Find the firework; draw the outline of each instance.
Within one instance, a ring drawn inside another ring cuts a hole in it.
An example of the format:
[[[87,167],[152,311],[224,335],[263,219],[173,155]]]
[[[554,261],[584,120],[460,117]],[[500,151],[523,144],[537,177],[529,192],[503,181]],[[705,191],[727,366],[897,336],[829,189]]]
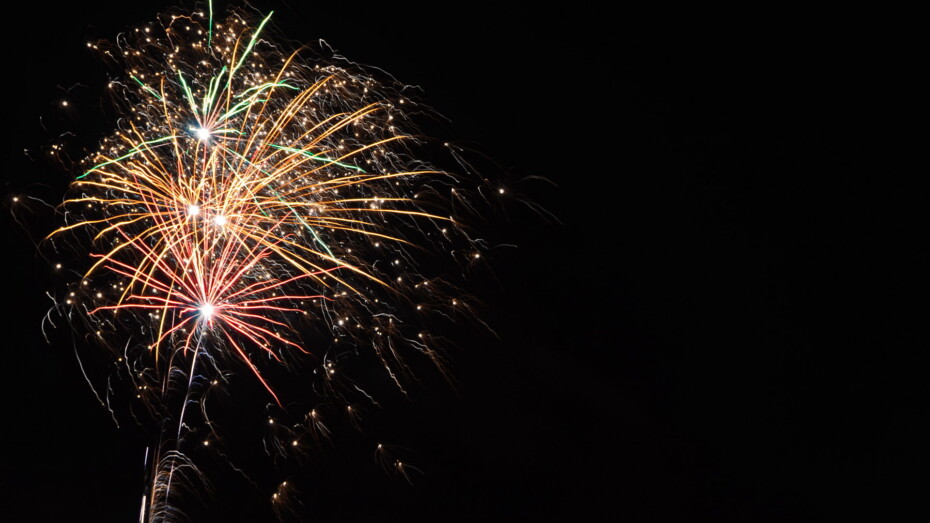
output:
[[[405,393],[410,371],[403,354],[418,353],[444,372],[443,357],[425,326],[431,316],[455,317],[468,306],[451,285],[422,274],[415,263],[419,252],[451,252],[477,259],[479,242],[470,241],[449,209],[453,202],[464,202],[456,177],[417,158],[416,149],[425,141],[415,132],[409,116],[426,110],[388,82],[378,81],[350,62],[330,63],[295,52],[287,53],[267,38],[269,16],[255,23],[240,11],[218,21],[210,13],[174,14],[120,36],[114,45],[92,42],[87,45],[126,70],[108,83],[121,112],[118,129],[88,158],[61,208],[65,223],[48,237],[56,246],[66,241],[90,252],[89,265],[58,305],[65,315],[86,319],[101,344],[113,347],[141,402],[161,423],[159,442],[147,458],[152,479],[143,504],[143,518],[170,519],[179,513],[172,505],[180,484],[190,484],[200,473],[183,450],[193,439],[207,446],[223,440],[211,423],[205,404],[208,391],[237,372],[250,374],[280,409],[293,412],[295,421],[276,440],[276,451],[285,454],[302,440],[329,437],[320,409],[306,407],[311,400],[280,388],[265,375],[268,369],[304,359],[317,365],[317,394],[357,421],[358,401],[376,403],[362,385],[341,372],[338,355],[369,351],[396,387]],[[404,477],[416,468],[397,459],[391,462]],[[201,405],[197,414],[188,411],[191,404]],[[272,500],[285,497],[280,488]]]

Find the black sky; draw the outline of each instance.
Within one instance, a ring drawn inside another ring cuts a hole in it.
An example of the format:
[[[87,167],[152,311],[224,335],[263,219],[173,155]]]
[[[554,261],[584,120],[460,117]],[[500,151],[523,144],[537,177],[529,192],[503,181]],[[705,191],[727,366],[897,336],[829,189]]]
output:
[[[497,161],[510,181],[539,176],[552,182],[519,185],[529,197],[562,222],[546,221],[515,202],[485,224],[494,240],[519,246],[490,251],[489,272],[476,274],[473,292],[486,303],[484,317],[502,339],[480,332],[465,332],[452,356],[460,390],[421,390],[395,412],[378,414],[374,426],[397,437],[427,472],[411,485],[384,473],[348,438],[315,463],[301,498],[310,521],[822,521],[886,512],[885,494],[896,489],[890,470],[903,461],[903,441],[886,391],[895,378],[886,368],[889,346],[866,343],[856,333],[881,321],[884,304],[859,298],[885,285],[865,261],[894,247],[879,232],[895,218],[883,212],[892,194],[876,181],[894,171],[860,173],[870,147],[856,145],[878,117],[906,109],[912,74],[902,70],[897,50],[909,48],[907,31],[897,32],[892,42],[871,27],[846,24],[831,13],[660,13],[489,5],[453,4],[425,9],[385,4],[374,8],[268,0],[255,7],[274,11],[280,32],[299,42],[323,39],[347,58],[383,69],[405,83],[421,86],[429,103],[452,121],[444,127],[448,138],[475,144]],[[137,518],[145,441],[133,428],[117,429],[84,381],[67,334],[45,343],[39,325],[50,303],[44,292],[60,284],[29,238],[46,228],[49,215],[38,205],[2,221],[7,271],[2,367],[3,435],[0,496],[9,521],[129,521]],[[62,196],[66,177],[23,154],[23,149],[40,149],[57,136],[47,131],[70,87],[90,101],[107,71],[83,46],[87,38],[106,37],[148,20],[169,4],[108,2],[59,6],[20,4],[11,18],[30,35],[4,47],[7,117],[3,206],[8,209],[13,195],[38,194],[52,201]],[[231,479],[218,481],[216,497],[199,521],[269,521],[268,492]],[[76,106],[68,119],[105,129],[96,108]],[[888,84],[903,86],[898,96],[888,96]]]

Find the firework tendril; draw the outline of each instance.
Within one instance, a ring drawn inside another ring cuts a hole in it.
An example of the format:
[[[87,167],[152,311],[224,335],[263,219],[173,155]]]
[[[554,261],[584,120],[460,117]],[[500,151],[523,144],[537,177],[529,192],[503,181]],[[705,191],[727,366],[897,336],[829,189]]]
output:
[[[67,316],[85,319],[99,343],[113,348],[118,365],[131,379],[137,399],[160,424],[159,441],[146,456],[150,478],[141,509],[146,522],[181,518],[176,499],[201,473],[184,450],[193,444],[222,446],[224,436],[209,419],[210,395],[237,375],[250,376],[267,396],[270,409],[290,414],[272,452],[298,452],[304,440],[329,437],[322,404],[351,414],[366,404],[378,404],[361,383],[341,374],[340,357],[365,351],[383,366],[383,374],[405,395],[411,369],[405,355],[427,358],[445,375],[444,358],[437,342],[426,327],[434,317],[453,318],[468,311],[467,300],[450,284],[422,273],[417,261],[422,252],[476,259],[483,244],[468,237],[450,209],[468,209],[457,177],[418,158],[416,150],[428,141],[418,135],[410,117],[427,110],[390,82],[376,80],[352,62],[316,58],[305,50],[287,52],[267,36],[270,16],[256,20],[239,10],[215,21],[212,4],[208,13],[173,14],[119,36],[114,44],[88,43],[101,56],[125,69],[108,87],[118,102],[118,127],[86,160],[61,208],[64,223],[47,238],[52,245],[77,245],[89,262],[56,306]],[[280,386],[268,375],[275,368],[301,368],[303,361],[315,369],[314,399]],[[407,478],[403,461],[389,463]],[[283,487],[273,494],[273,502],[286,496]]]

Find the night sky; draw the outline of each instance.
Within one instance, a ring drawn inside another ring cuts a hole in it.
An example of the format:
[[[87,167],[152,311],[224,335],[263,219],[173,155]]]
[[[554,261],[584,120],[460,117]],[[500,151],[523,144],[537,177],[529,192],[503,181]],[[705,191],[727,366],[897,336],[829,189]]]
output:
[[[272,11],[279,32],[295,41],[325,40],[342,55],[423,88],[423,98],[451,121],[435,126],[442,138],[469,145],[494,160],[485,171],[553,215],[554,220],[513,199],[475,225],[498,247],[487,252],[487,268],[468,274],[469,289],[482,303],[480,316],[496,333],[464,323],[451,352],[456,390],[428,375],[410,397],[368,417],[361,433],[339,428],[332,444],[304,464],[296,511],[305,521],[824,521],[883,514],[896,505],[885,493],[906,497],[890,470],[906,462],[904,433],[891,414],[898,402],[886,393],[898,379],[887,367],[894,342],[868,343],[858,332],[878,325],[887,308],[881,300],[858,300],[888,285],[866,260],[897,248],[879,232],[897,218],[884,212],[892,193],[874,180],[892,177],[895,167],[863,174],[861,165],[870,148],[853,145],[879,116],[906,111],[911,76],[888,51],[911,47],[907,30],[889,40],[825,16],[764,13],[608,13],[606,9],[549,11],[463,3],[422,10],[385,3],[371,10],[335,3],[266,1],[254,7]],[[5,125],[3,190],[4,288],[0,494],[3,521],[136,521],[145,476],[142,464],[147,437],[123,414],[119,430],[86,383],[75,358],[75,345],[91,366],[107,360],[61,323],[45,343],[40,322],[51,304],[45,292],[65,285],[36,250],[35,240],[51,230],[52,215],[35,201],[10,213],[13,195],[34,195],[54,204],[62,199],[70,175],[22,150],[41,151],[66,128],[83,131],[73,140],[90,145],[113,124],[100,116],[107,70],[83,44],[153,19],[169,2],[105,2],[50,7],[23,2],[8,18],[30,35],[4,46]],[[185,507],[195,521],[273,521],[270,500],[276,473],[255,473],[256,486],[217,466],[212,495]],[[378,468],[367,445],[382,437],[406,449],[419,469],[411,484]],[[871,87],[905,85],[895,96]]]

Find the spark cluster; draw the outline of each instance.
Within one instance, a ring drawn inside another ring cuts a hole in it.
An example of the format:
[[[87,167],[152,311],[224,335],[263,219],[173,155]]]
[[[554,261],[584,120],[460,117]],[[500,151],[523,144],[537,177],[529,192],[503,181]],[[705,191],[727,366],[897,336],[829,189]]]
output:
[[[119,36],[114,44],[91,42],[86,45],[124,70],[108,83],[121,115],[116,130],[88,157],[61,208],[64,223],[48,237],[52,244],[76,246],[89,260],[58,305],[64,315],[85,319],[98,342],[115,349],[116,359],[132,381],[136,397],[163,424],[161,437],[153,452],[148,514],[153,520],[169,506],[174,471],[193,466],[183,452],[186,440],[196,439],[206,448],[223,442],[207,411],[209,392],[239,373],[254,377],[278,412],[290,412],[291,420],[271,447],[282,454],[300,451],[304,441],[329,437],[322,412],[342,409],[352,420],[361,403],[378,404],[359,381],[341,375],[340,362],[345,355],[372,353],[391,382],[405,394],[410,372],[405,357],[417,353],[445,373],[438,342],[425,327],[436,317],[453,318],[468,311],[467,299],[442,279],[424,275],[417,261],[424,256],[478,258],[481,242],[470,239],[450,209],[468,209],[458,178],[421,159],[416,152],[427,140],[419,136],[411,118],[426,109],[390,82],[376,79],[354,63],[320,59],[303,50],[290,52],[267,37],[270,15],[256,23],[241,10],[215,21],[211,13],[173,14]],[[316,367],[315,398],[309,399],[268,379],[269,369],[307,366]]]

